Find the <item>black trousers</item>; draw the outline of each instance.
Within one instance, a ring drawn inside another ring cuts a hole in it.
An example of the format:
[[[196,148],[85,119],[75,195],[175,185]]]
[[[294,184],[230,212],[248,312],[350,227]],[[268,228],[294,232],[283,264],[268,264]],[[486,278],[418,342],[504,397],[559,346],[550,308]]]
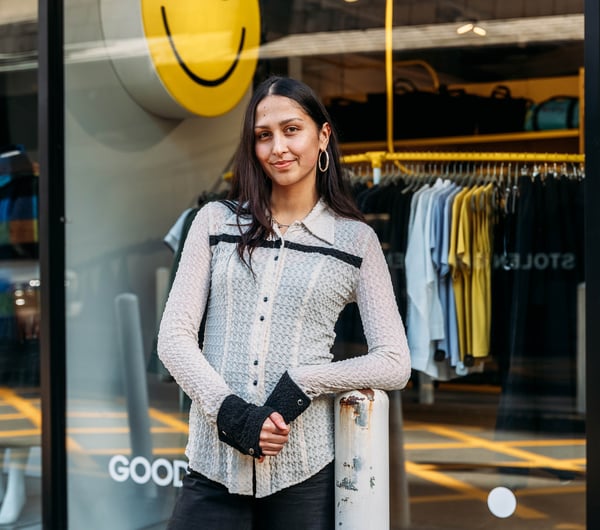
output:
[[[314,476],[301,483],[259,499],[252,496],[231,494],[223,485],[210,480],[198,473],[191,471],[183,478],[183,483],[167,530],[334,530],[334,466],[332,462]]]

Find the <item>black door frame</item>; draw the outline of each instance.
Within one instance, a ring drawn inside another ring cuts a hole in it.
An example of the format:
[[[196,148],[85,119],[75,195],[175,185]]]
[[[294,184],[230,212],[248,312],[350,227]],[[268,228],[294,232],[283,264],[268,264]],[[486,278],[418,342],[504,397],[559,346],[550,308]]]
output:
[[[586,495],[587,529],[600,528],[600,509],[598,505],[598,496],[600,492],[600,455],[596,452],[600,446],[600,385],[595,379],[595,375],[600,373],[600,326],[595,319],[600,316],[600,209],[597,202],[600,198],[600,103],[598,95],[600,94],[600,6],[597,0],[585,0],[585,143],[586,165],[585,194],[585,223],[586,317],[585,335],[586,341],[586,398],[587,472]]]
[[[65,301],[65,222],[64,118],[63,0],[38,0],[38,55],[39,61],[38,76],[39,112],[38,123],[40,171],[39,214],[41,323],[40,327],[42,438],[42,527],[47,530],[64,530],[68,529],[67,505],[66,410],[66,354]]]

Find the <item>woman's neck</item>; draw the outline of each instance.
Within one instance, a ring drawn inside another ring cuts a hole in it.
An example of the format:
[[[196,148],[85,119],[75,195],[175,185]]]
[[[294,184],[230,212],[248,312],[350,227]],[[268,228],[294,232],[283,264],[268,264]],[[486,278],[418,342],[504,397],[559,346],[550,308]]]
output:
[[[315,189],[314,192],[305,194],[302,197],[297,194],[289,194],[273,193],[271,196],[271,213],[274,220],[281,225],[291,225],[294,221],[304,219],[314,207],[319,198]]]

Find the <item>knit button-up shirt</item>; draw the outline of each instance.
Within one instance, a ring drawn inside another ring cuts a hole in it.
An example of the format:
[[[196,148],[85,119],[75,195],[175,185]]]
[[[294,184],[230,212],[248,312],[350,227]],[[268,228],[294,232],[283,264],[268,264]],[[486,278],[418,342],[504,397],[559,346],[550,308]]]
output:
[[[239,230],[235,214],[222,202],[209,203],[199,211],[188,233],[179,265],[165,308],[159,332],[158,351],[160,358],[191,401],[188,442],[186,452],[190,468],[224,485],[233,493],[263,497],[311,477],[334,459],[334,431],[333,398],[336,393],[359,388],[399,389],[405,386],[410,374],[410,359],[404,328],[397,307],[387,265],[375,232],[365,223],[338,217],[320,200],[308,216],[261,244],[252,254],[252,272],[238,257],[236,246]],[[262,405],[286,369],[294,381],[312,400],[310,407],[291,423],[288,442],[279,454],[258,463],[219,440],[216,419],[221,404],[228,395],[234,394],[251,403]],[[331,349],[335,338],[334,327],[342,309],[350,302],[358,302],[369,354],[333,363]],[[198,328],[206,311],[206,325],[201,350],[198,339]],[[256,484],[253,489],[253,468],[255,464]]]

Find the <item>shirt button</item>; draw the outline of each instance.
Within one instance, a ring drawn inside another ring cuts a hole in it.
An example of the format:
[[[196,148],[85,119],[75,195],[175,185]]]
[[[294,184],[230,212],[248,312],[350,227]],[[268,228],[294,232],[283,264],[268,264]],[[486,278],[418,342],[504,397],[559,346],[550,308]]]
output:
[[[254,360],[254,363],[253,363],[256,367],[258,364],[258,360]]]
[[[301,406],[303,405],[303,401],[302,399],[298,399],[297,404],[299,405],[297,406]]]
[[[265,317],[261,315],[260,317],[260,321],[264,321],[265,319]]]
[[[268,297],[265,296],[263,299],[264,302],[267,302],[268,301]]]
[[[251,447],[248,451],[250,456],[254,455],[254,449],[252,448]]]
[[[258,385],[258,381],[256,380],[254,380],[253,383],[254,386],[257,386]]]
[[[279,256],[275,256],[274,259],[276,262],[278,260]]]

